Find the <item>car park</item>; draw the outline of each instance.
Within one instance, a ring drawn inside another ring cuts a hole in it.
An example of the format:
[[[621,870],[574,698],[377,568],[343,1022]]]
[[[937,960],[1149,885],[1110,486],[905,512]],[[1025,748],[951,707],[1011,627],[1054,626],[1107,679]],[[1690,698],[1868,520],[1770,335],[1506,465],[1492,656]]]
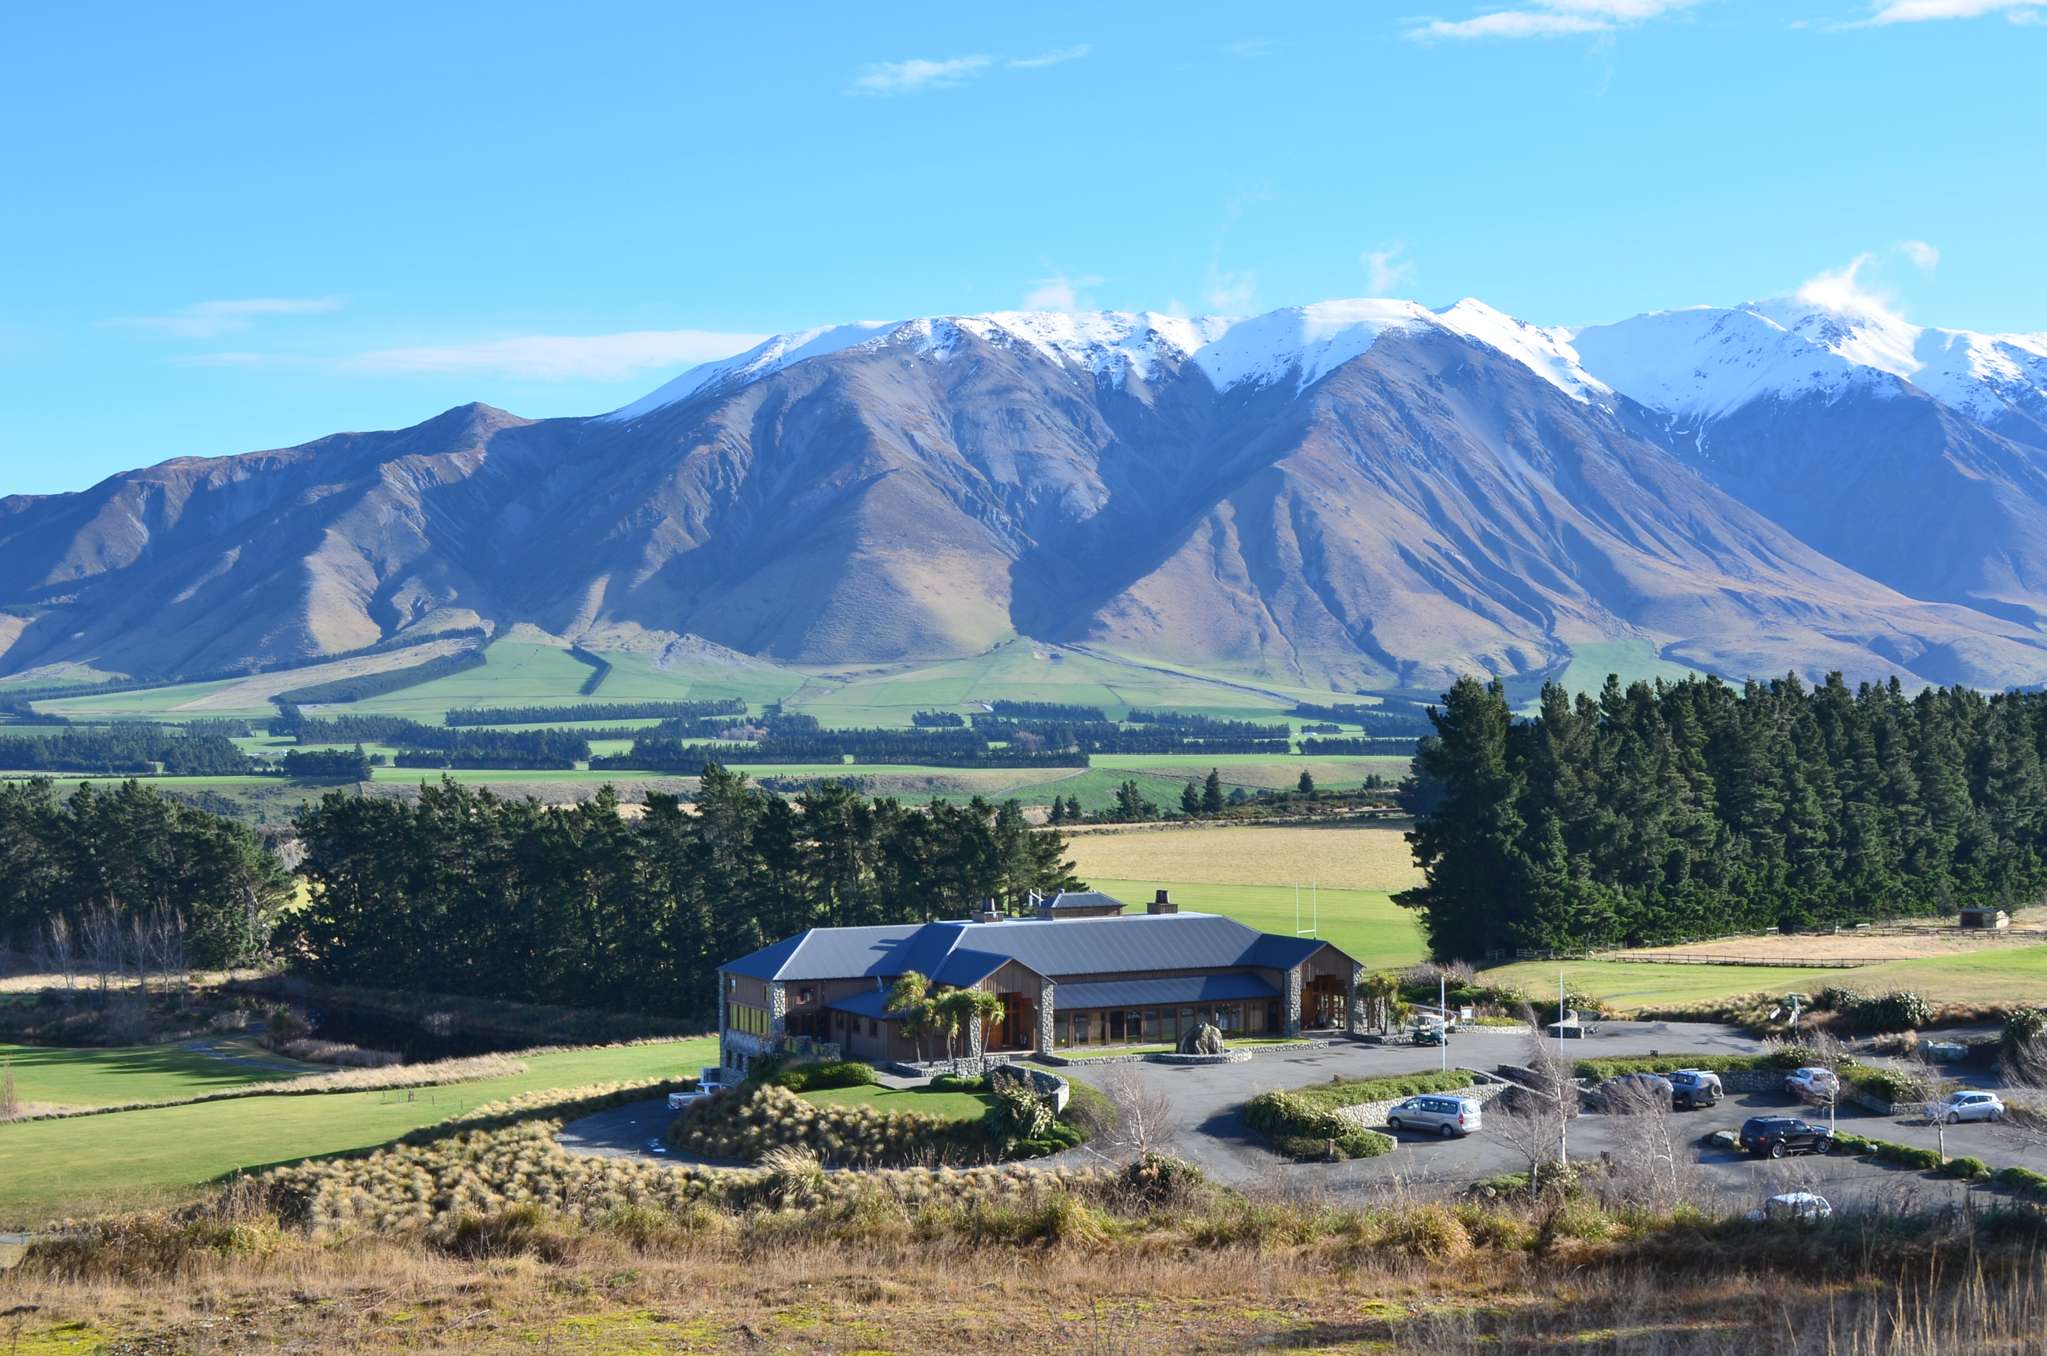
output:
[[[1681,1069],[1668,1074],[1674,1109],[1687,1109],[1716,1105],[1724,1095],[1721,1079],[1715,1073],[1694,1069]]]
[[[1804,1100],[1816,1102],[1834,1101],[1839,1097],[1840,1081],[1837,1075],[1828,1069],[1816,1067],[1800,1067],[1787,1076],[1784,1082],[1785,1091]]]
[[[1832,1149],[1833,1132],[1826,1126],[1787,1116],[1751,1117],[1744,1123],[1737,1139],[1741,1147],[1754,1157],[1782,1158],[1790,1154],[1807,1153],[1825,1155]]]
[[[1935,1117],[1949,1124],[1971,1121],[2001,1121],[2004,1117],[2006,1108],[2002,1100],[1995,1093],[1978,1090],[1956,1090],[1935,1111]]]
[[[1439,1095],[1423,1095],[1406,1099],[1388,1109],[1387,1128],[1394,1130],[1408,1129],[1434,1132],[1446,1138],[1475,1133],[1482,1128],[1482,1113],[1480,1103],[1473,1099]]]

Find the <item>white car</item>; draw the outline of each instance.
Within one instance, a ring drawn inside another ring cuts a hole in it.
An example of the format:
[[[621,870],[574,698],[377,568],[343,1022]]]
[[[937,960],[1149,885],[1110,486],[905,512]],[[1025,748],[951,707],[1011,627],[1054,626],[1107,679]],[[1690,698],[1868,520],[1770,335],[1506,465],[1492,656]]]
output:
[[[1938,1119],[1950,1124],[1968,1121],[2001,1121],[2005,1114],[2005,1105],[1995,1093],[1973,1090],[1959,1090],[1950,1094],[1935,1113]]]
[[[1793,1071],[1784,1081],[1784,1091],[1809,1101],[1826,1102],[1837,1100],[1840,1090],[1840,1080],[1831,1070],[1815,1067],[1802,1067]]]
[[[724,1090],[721,1069],[705,1068],[701,1073],[696,1088],[667,1094],[667,1106],[670,1111],[682,1111]]]
[[[1441,1095],[1423,1095],[1406,1099],[1389,1108],[1386,1125],[1392,1130],[1410,1129],[1436,1132],[1444,1138],[1475,1133],[1482,1128],[1481,1104],[1477,1100]]]
[[[1798,1191],[1784,1193],[1768,1198],[1762,1209],[1749,1214],[1751,1220],[1822,1220],[1830,1218],[1833,1212],[1830,1203],[1823,1197],[1811,1192]]]

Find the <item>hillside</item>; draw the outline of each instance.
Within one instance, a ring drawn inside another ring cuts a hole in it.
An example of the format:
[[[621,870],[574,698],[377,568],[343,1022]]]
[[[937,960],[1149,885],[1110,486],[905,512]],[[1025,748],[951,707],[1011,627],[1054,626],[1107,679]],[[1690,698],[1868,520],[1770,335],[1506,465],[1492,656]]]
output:
[[[555,636],[654,649],[686,634],[778,663],[840,667],[980,654],[1014,635],[1302,687],[1438,689],[1461,671],[1543,675],[1615,647],[1734,677],[1798,671],[2002,687],[2047,679],[2047,448],[2039,339],[1881,328],[1769,307],[1656,316],[1580,333],[1536,328],[1469,301],[1436,313],[1405,302],[1333,302],[1241,320],[1118,314],[951,317],[803,332],[697,369],[610,416],[533,421],[471,405],[398,432],[340,434],[292,449],[162,463],[73,494],[0,500],[0,671],[198,676],[328,656],[442,630],[532,624]]]

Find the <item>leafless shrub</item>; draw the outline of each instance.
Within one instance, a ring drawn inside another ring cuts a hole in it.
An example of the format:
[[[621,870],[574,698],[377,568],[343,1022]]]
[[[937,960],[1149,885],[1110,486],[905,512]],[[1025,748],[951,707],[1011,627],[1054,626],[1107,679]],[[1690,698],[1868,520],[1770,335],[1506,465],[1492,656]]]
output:
[[[1174,1133],[1174,1106],[1168,1094],[1149,1083],[1134,1064],[1112,1066],[1097,1084],[1115,1109],[1114,1123],[1091,1144],[1098,1155],[1122,1161],[1134,1161],[1161,1150]]]

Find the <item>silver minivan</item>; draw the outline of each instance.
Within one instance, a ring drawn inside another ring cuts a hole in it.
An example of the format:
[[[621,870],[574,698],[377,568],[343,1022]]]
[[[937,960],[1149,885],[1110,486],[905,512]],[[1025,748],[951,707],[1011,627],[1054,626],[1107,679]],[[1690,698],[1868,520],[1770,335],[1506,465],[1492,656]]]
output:
[[[1388,1109],[1387,1128],[1394,1130],[1409,1129],[1435,1132],[1444,1137],[1473,1134],[1482,1128],[1481,1104],[1474,1099],[1432,1094],[1409,1098]]]

